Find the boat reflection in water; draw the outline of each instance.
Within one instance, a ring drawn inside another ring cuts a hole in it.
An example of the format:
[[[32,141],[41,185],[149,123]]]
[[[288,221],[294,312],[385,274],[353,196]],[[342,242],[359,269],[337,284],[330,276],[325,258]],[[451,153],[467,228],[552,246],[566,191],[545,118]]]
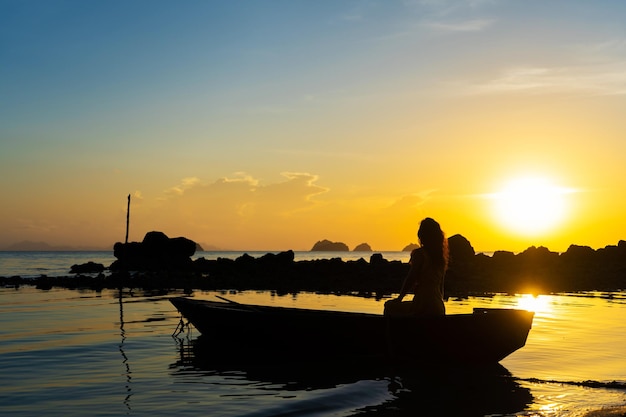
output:
[[[189,382],[209,383],[214,391],[224,387],[224,397],[240,398],[237,393],[238,387],[246,386],[245,395],[249,397],[250,385],[261,387],[265,398],[271,392],[279,396],[282,401],[274,402],[274,408],[262,408],[250,415],[286,415],[297,410],[296,414],[323,413],[350,415],[358,410],[358,416],[381,415],[422,415],[432,412],[441,415],[481,416],[491,414],[512,414],[526,409],[533,401],[530,390],[519,385],[506,368],[498,364],[467,366],[434,363],[408,366],[380,361],[313,360],[306,357],[298,359],[295,354],[286,359],[236,343],[229,343],[216,334],[212,337],[202,335],[195,339],[179,338],[180,358],[172,367],[173,373]],[[336,412],[342,408],[345,414]]]

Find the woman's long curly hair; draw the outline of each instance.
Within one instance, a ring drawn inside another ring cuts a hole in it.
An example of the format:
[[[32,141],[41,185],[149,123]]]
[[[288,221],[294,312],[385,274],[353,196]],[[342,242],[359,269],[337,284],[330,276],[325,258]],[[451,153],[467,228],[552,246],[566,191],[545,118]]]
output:
[[[426,218],[421,221],[418,232],[418,236],[421,245],[428,254],[433,264],[441,268],[445,271],[447,268],[449,257],[448,244],[447,239],[438,222],[431,218]]]

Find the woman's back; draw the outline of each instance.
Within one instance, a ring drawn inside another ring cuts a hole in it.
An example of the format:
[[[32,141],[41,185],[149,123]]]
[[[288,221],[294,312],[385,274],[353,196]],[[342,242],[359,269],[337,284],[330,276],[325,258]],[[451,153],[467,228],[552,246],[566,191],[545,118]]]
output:
[[[415,265],[419,265],[419,279],[414,291],[413,304],[413,310],[415,314],[422,315],[445,315],[445,306],[443,300],[443,285],[445,270],[445,266],[437,267],[431,260],[429,254],[422,248],[414,250],[411,255],[411,263]]]

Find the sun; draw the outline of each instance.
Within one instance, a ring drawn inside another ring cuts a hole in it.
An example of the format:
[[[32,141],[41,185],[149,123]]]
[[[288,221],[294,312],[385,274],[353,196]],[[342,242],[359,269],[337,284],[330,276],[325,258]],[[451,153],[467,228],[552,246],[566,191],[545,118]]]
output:
[[[495,202],[494,206],[496,217],[503,226],[513,232],[523,235],[538,235],[554,229],[563,223],[566,212],[566,195],[568,190],[558,186],[548,179],[540,177],[524,177],[512,180],[505,184],[501,191],[493,195]]]

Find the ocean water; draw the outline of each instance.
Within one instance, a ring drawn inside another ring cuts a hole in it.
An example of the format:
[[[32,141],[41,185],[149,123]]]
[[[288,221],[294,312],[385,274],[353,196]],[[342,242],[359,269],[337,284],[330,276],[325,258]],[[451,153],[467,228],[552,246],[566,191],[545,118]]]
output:
[[[106,267],[110,266],[115,259],[112,251],[0,251],[0,276],[8,277],[12,276],[35,277],[46,275],[51,277],[68,275],[72,265],[90,262],[100,263]],[[297,251],[295,255],[295,261],[322,259],[328,259],[338,257],[345,261],[363,259],[368,261],[373,253],[381,253],[385,259],[391,261],[396,260],[408,263],[411,253],[399,251],[377,252],[325,252]],[[245,253],[256,258],[269,252],[263,251],[200,251],[195,253],[192,259],[204,258],[210,260],[220,258],[226,258],[235,259]]]
[[[426,370],[380,369],[363,364],[358,370],[329,367],[306,368],[306,363],[285,366],[212,357],[201,346],[220,342],[220,334],[201,335],[191,327],[174,337],[181,317],[167,298],[180,295],[107,290],[101,292],[60,289],[42,290],[26,286],[0,289],[0,416],[117,416],[121,415],[154,416],[186,415],[245,416],[455,416],[584,416],[588,411],[626,406],[626,292],[541,295],[504,295],[448,300],[445,306],[449,314],[470,312],[474,307],[527,308],[537,312],[526,346],[503,360],[499,369],[483,371],[443,368],[439,371]],[[269,292],[195,292],[192,297],[215,300],[217,295],[246,303],[382,313],[384,300],[306,293],[282,296]]]

